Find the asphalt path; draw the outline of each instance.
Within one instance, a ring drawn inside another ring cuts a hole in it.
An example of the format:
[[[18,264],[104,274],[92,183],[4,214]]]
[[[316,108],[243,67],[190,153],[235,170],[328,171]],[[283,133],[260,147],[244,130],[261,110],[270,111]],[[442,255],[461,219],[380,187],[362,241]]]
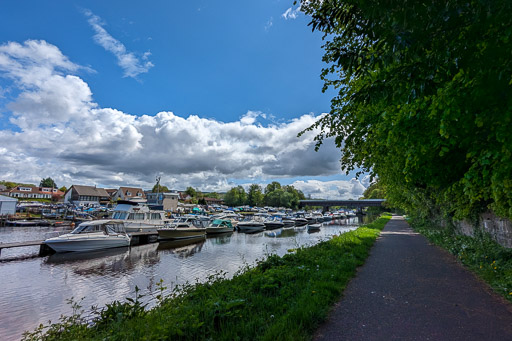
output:
[[[357,275],[348,285],[341,299],[332,310],[326,323],[317,330],[314,340],[476,340],[512,341],[512,304],[491,291],[488,285],[462,266],[454,256],[436,246],[432,245],[421,235],[413,231],[401,216],[393,216],[386,226],[372,249],[367,261],[358,271]]]

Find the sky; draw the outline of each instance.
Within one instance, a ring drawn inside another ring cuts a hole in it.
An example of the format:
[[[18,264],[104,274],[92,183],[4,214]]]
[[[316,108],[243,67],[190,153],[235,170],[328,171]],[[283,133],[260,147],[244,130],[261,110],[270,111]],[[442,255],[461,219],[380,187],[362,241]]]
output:
[[[4,1],[0,13],[0,180],[38,184],[42,178],[51,177],[59,186],[92,185],[109,188],[124,186],[152,188],[157,177],[170,189],[183,190],[190,186],[204,192],[224,192],[237,185],[259,184],[263,187],[273,181],[293,186],[312,198],[344,199],[361,197],[369,178],[354,179],[354,174],[345,175],[341,170],[339,150],[330,139],[316,153],[314,138],[318,131],[309,132],[300,137],[296,135],[329,111],[333,90],[322,92],[322,35],[308,27],[309,20],[291,0],[229,1],[73,1],[67,0],[45,1]]]

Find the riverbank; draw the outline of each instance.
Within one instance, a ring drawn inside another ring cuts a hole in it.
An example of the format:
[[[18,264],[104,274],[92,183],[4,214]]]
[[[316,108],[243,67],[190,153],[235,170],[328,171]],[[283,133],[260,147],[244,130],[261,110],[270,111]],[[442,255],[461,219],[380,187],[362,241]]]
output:
[[[474,237],[458,234],[453,229],[436,226],[429,222],[425,222],[413,219],[409,222],[414,230],[422,234],[431,242],[443,248],[458,258],[461,263],[490,285],[494,291],[501,295],[512,303],[512,249],[503,247],[490,237],[490,235],[480,230]]]
[[[42,326],[37,330],[25,335],[25,340],[42,339],[59,339],[63,340],[92,339],[126,340],[147,339],[283,339],[295,340],[309,339],[354,274],[357,267],[363,264],[373,243],[390,217],[385,216],[368,225],[346,233],[311,247],[297,248],[282,257],[270,255],[253,268],[246,267],[231,279],[225,279],[222,273],[211,277],[204,283],[177,287],[169,297],[163,297],[155,292],[159,305],[146,311],[138,297],[124,303],[114,302],[95,314],[95,326],[88,327],[80,307],[76,304],[75,314],[47,327]],[[164,291],[164,282],[157,286]]]

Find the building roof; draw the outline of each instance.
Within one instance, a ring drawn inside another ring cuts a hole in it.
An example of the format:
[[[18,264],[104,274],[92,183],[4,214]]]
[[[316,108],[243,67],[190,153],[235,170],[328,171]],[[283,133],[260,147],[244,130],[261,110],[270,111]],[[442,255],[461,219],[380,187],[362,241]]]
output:
[[[73,185],[72,186],[78,194],[78,195],[87,196],[108,197],[109,197],[109,195],[105,189],[91,186]]]
[[[146,197],[145,193],[142,189],[142,188],[124,187],[120,187],[119,190],[120,191],[124,193],[126,197],[137,197],[137,193],[141,193],[142,194],[142,198],[144,198]],[[132,193],[129,195],[125,194],[128,192]]]
[[[106,189],[104,190],[108,193],[109,197],[113,198],[116,194],[118,190],[116,189]]]
[[[29,191],[24,191],[19,189],[22,188],[30,188],[30,192],[28,193],[43,194],[49,194],[53,196],[61,196],[65,193],[57,189],[54,189],[50,187],[39,187],[32,185],[20,185],[10,190],[9,193],[26,193]]]
[[[0,201],[18,201],[18,199],[12,197],[1,195],[0,196]]]

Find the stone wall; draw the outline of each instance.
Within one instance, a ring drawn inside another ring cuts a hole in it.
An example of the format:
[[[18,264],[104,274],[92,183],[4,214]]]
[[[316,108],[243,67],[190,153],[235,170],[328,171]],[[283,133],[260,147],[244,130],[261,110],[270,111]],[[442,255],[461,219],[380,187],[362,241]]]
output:
[[[498,217],[492,213],[484,213],[480,215],[479,226],[483,231],[488,233],[501,245],[508,248],[512,248],[512,222],[506,219]],[[475,231],[474,225],[466,221],[456,221],[454,223],[458,232],[462,234],[467,235],[473,236]]]

